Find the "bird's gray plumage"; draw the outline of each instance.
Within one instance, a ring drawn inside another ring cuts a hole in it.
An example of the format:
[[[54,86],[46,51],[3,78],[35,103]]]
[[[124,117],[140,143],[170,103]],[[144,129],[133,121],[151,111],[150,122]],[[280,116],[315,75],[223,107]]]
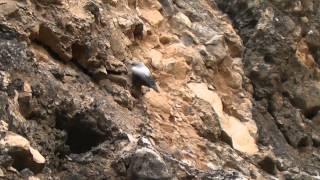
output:
[[[150,72],[150,71],[143,63],[139,62],[137,63],[132,63],[132,68],[131,66],[132,73],[132,77],[133,83],[138,85],[139,86],[144,85],[149,87],[153,89],[158,92],[159,92],[158,88],[155,81]]]

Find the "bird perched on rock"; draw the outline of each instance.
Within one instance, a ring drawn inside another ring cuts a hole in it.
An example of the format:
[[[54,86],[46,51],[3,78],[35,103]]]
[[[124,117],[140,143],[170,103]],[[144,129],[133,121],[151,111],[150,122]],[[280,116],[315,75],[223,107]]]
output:
[[[141,62],[132,62],[131,65],[132,65],[131,69],[132,73],[132,81],[133,85],[139,87],[140,89],[142,85],[146,86],[153,89],[157,92],[159,92],[159,90],[153,77],[149,69]]]

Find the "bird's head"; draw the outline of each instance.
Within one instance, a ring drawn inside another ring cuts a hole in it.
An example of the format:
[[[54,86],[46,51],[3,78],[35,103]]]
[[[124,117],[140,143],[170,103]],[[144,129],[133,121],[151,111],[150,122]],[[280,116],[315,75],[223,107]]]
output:
[[[144,63],[137,61],[132,61],[128,63],[132,66],[145,66]]]

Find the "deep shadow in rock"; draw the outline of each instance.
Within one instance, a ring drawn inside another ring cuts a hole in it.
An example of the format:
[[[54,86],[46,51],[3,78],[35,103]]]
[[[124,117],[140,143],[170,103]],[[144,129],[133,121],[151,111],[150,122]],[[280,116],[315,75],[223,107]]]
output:
[[[116,129],[112,126],[110,121],[106,119],[103,114],[95,111],[87,110],[89,111],[78,112],[73,116],[70,117],[70,114],[62,112],[59,113],[56,122],[56,128],[65,130],[67,133],[67,139],[65,143],[70,147],[71,153],[83,153],[89,151],[93,147],[98,145],[104,141],[112,138],[112,131]]]
[[[31,156],[33,155],[27,154],[29,152],[20,149],[18,148],[14,149],[12,149],[9,154],[10,154],[10,156],[14,157],[12,167],[13,167],[19,171],[20,171],[26,168],[29,168],[32,172],[37,173],[41,171],[43,167],[43,164],[35,165],[37,164],[33,163],[33,159],[29,157],[33,157]]]
[[[66,144],[70,146],[70,150],[74,153],[82,153],[90,150],[91,148],[96,146],[103,142],[105,138],[101,135],[93,131],[86,129],[84,124],[80,124],[76,126],[69,129],[67,129],[68,134],[68,138],[66,142]]]

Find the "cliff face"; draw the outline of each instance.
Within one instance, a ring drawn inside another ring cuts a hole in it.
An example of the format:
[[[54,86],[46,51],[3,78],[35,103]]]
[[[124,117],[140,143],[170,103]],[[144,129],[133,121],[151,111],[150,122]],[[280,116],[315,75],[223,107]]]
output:
[[[319,1],[303,0],[301,1],[230,1],[229,2],[217,1],[221,9],[229,14],[232,19],[242,38],[246,48],[243,58],[244,67],[246,74],[252,81],[254,88],[253,98],[255,99],[253,109],[253,118],[256,122],[259,130],[259,135],[258,142],[266,146],[272,146],[275,154],[277,158],[285,159],[289,165],[289,172],[293,165],[299,167],[300,171],[305,171],[311,174],[319,172],[318,158],[319,136],[318,132],[319,106],[318,98],[319,90],[319,34]]]
[[[213,179],[315,179],[320,172],[319,153],[318,147],[320,143],[319,124],[320,93],[318,61],[320,61],[319,2],[310,0],[300,1],[258,1],[248,0],[236,1],[204,0],[194,1],[172,0],[77,0],[1,0],[0,5],[0,137],[0,176],[9,179]],[[131,60],[143,61],[152,72],[160,88],[160,94],[144,87],[140,96],[136,96],[132,86],[129,64]]]

